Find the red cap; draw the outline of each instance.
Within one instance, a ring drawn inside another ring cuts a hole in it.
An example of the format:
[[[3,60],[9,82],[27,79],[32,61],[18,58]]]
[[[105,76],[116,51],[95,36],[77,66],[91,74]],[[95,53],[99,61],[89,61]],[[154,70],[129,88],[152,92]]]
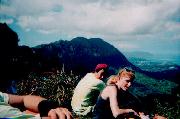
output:
[[[95,69],[95,71],[103,69],[105,69],[109,66],[106,64],[98,64]]]

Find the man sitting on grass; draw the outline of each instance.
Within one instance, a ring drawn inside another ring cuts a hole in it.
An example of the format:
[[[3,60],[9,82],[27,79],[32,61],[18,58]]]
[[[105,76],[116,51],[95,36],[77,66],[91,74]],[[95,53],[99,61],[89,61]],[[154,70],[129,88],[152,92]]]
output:
[[[108,68],[108,65],[106,64],[98,64],[96,67],[94,72],[88,73],[80,80],[74,91],[74,92],[71,103],[72,108],[76,115],[81,116],[91,116],[93,109],[94,106],[96,102],[98,96],[100,92],[104,89],[105,85],[105,84],[102,79],[106,76]]]

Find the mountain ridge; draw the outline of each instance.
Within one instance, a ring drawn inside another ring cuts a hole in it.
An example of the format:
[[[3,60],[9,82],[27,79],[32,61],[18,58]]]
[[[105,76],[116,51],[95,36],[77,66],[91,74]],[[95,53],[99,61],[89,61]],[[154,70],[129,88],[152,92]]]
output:
[[[128,61],[124,55],[116,48],[112,45],[106,42],[102,39],[98,38],[92,38],[88,39],[83,37],[77,37],[75,38],[74,38],[70,41],[61,40],[45,45],[39,45],[32,48],[39,54],[44,54],[40,56],[44,58],[47,57],[54,56],[54,55],[58,56],[59,60],[58,62],[60,62],[65,65],[67,69],[75,70],[73,71],[79,70],[78,67],[83,69],[81,71],[85,73],[84,71],[92,71],[97,63],[105,63],[109,64],[112,68],[116,68],[117,69],[121,67],[128,66],[130,66],[134,68],[135,69],[139,69],[136,67]],[[88,69],[85,67],[89,67]]]
[[[99,38],[89,38],[89,39],[82,37],[78,37],[74,38],[70,41],[61,40],[45,45],[40,45],[34,48],[37,51],[41,49],[41,53],[37,53],[40,54],[44,54],[42,57],[46,58],[47,57],[59,56],[56,58],[60,60],[56,62],[62,62],[60,63],[65,64],[65,69],[75,71],[75,73],[79,73],[80,72],[83,74],[94,70],[95,65],[99,63],[106,63],[110,65],[111,69],[113,69],[114,70],[110,73],[112,74],[118,69],[125,66],[131,67],[138,72],[142,73],[148,76],[153,77],[160,80],[165,79],[166,79],[179,83],[178,77],[179,79],[179,74],[180,70],[178,66],[176,69],[174,69],[161,71],[157,71],[155,70],[149,71],[143,70],[133,64],[127,59],[125,55],[112,45],[104,41],[103,39]],[[51,52],[50,54],[47,52]]]

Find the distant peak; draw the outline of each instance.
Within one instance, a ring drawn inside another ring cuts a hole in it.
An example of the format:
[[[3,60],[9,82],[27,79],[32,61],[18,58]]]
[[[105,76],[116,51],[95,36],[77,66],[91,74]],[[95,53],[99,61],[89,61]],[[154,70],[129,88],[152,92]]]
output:
[[[75,37],[77,38],[73,38],[72,41],[87,40],[92,40],[90,41],[94,40],[99,41],[103,41],[103,39],[99,38],[88,38],[90,39],[83,37]]]
[[[73,38],[72,41],[81,40],[87,40],[87,38],[81,37],[75,37],[77,38]]]
[[[90,38],[90,40],[98,40],[103,41],[103,39],[99,38]]]

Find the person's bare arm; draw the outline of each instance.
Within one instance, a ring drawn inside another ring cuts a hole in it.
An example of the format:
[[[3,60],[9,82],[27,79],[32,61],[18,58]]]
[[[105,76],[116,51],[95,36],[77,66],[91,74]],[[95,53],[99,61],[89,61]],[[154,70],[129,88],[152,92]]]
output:
[[[135,115],[136,113],[134,110],[130,109],[120,109],[118,105],[119,105],[117,99],[117,88],[114,86],[109,86],[108,89],[108,94],[107,92],[110,101],[110,105],[112,112],[113,116],[116,118],[118,115],[126,113],[133,112]]]
[[[107,93],[109,98],[111,110],[114,117],[117,117],[119,114],[119,108],[117,98],[117,90],[115,86],[109,86],[108,89],[108,93]]]

